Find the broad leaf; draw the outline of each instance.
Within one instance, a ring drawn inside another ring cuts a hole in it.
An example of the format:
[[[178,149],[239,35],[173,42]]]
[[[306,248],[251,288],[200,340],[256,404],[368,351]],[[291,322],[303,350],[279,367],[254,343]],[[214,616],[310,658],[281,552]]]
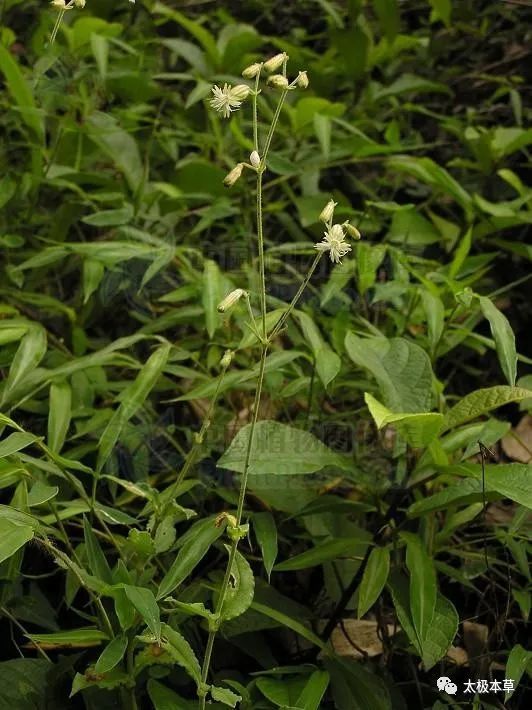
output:
[[[26,525],[22,525],[16,524],[7,519],[0,519],[0,562],[2,562],[10,557],[32,539],[34,535],[33,527]]]
[[[532,391],[520,387],[500,386],[493,387],[477,390],[467,395],[448,411],[445,418],[444,426],[444,430],[451,429],[480,416],[492,410],[509,403],[523,400],[532,397]]]
[[[372,416],[376,423],[378,428],[381,429],[389,425],[393,425],[412,447],[417,448],[428,446],[436,437],[441,429],[444,418],[442,414],[436,413],[393,413],[385,407],[369,393],[365,393],[364,397]]]
[[[231,569],[231,575],[230,580],[220,614],[223,621],[227,621],[237,617],[244,613],[249,607],[253,601],[255,582],[252,570],[246,558],[236,549],[235,555]]]
[[[314,473],[328,466],[351,469],[349,465],[343,457],[329,449],[318,439],[308,432],[273,421],[266,420],[258,422],[255,428],[249,468],[249,474],[275,474],[281,476],[286,475]],[[231,443],[229,448],[218,461],[218,466],[242,473],[244,472],[247,447],[251,429],[251,424],[241,429]]]
[[[432,395],[432,371],[428,355],[421,347],[403,338],[388,339],[380,336],[365,338],[361,338],[352,333],[348,333],[345,339],[345,345],[349,356],[359,366],[370,371],[376,378],[387,407],[394,411],[410,413],[426,412],[431,409]]]

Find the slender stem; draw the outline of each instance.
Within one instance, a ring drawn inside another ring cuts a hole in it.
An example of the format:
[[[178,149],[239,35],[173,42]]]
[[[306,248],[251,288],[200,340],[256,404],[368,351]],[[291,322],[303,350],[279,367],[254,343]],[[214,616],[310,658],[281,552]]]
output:
[[[65,14],[65,10],[61,10],[59,13],[53,28],[52,33],[50,39],[50,45],[54,44],[58,31],[62,21]]]
[[[195,443],[189,451],[181,469],[173,486],[176,490],[184,480],[195,460],[197,452],[202,443],[206,433],[210,425],[211,421],[228,366],[223,367],[218,381],[215,392],[211,400],[209,407],[205,416],[199,433],[197,434]]]
[[[283,90],[278,103],[265,143],[261,158],[264,163],[268,154],[275,130],[278,120],[280,116],[281,110],[289,90]]]
[[[262,337],[266,341],[266,293],[265,276],[264,249],[262,203],[262,182],[264,166],[263,160],[257,172],[256,208],[257,230],[260,279],[260,296],[262,327]]]
[[[262,67],[262,65],[255,78],[255,82],[254,93],[252,98],[253,116],[253,126],[254,146],[254,150],[258,152],[259,148],[258,139],[258,98],[260,78]]]
[[[255,428],[257,423],[263,385],[266,359],[268,350],[267,344],[262,347],[259,373],[253,406],[253,414],[249,436],[247,444],[244,468],[241,482],[236,517],[238,527],[241,523],[246,491],[253,445]],[[215,615],[219,615],[223,607],[238,546],[238,538],[233,540],[229,552],[229,557],[215,610]],[[206,684],[209,671],[211,658],[217,630],[210,630],[202,668],[202,684]],[[200,699],[200,709],[205,710],[206,698],[204,694]]]
[[[270,342],[277,335],[292,312],[308,284],[324,252],[318,252],[315,257],[313,262],[298,290],[287,309],[279,319],[273,329],[268,339]]]

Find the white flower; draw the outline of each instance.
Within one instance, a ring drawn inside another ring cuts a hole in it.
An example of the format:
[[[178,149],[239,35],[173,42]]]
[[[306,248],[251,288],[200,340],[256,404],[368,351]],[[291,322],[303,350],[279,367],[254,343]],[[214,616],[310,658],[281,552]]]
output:
[[[324,239],[315,245],[315,248],[319,251],[324,252],[328,251],[330,258],[333,263],[340,263],[342,257],[351,251],[351,247],[345,240],[345,235],[343,227],[339,224],[335,224],[324,233]]]
[[[249,92],[249,88],[245,85],[240,85],[233,87],[225,83],[222,89],[216,85],[212,87],[213,97],[210,102],[211,106],[217,111],[221,113],[226,118],[230,117],[231,112],[239,108]],[[247,91],[243,90],[244,86]]]

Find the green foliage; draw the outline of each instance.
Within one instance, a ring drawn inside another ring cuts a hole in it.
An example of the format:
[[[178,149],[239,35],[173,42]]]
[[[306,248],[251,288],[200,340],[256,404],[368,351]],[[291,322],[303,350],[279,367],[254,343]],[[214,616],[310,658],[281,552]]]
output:
[[[0,707],[183,708],[213,707],[381,710],[411,706],[444,707],[434,679],[445,674],[460,686],[455,703],[467,701],[460,685],[476,672],[474,659],[457,668],[451,647],[468,648],[466,620],[486,627],[487,642],[477,655],[515,684],[494,699],[521,707],[532,670],[526,630],[532,604],[529,564],[532,462],[514,455],[509,441],[530,447],[526,434],[532,402],[529,318],[532,203],[526,33],[530,10],[518,3],[378,0],[222,3],[90,1],[65,13],[33,0],[6,0],[0,10],[0,105],[0,613],[5,641],[0,673]],[[306,69],[311,85],[285,94],[264,82],[256,99],[260,124],[255,138],[251,95],[228,122],[208,106],[212,84],[254,84],[241,71],[279,52],[289,53],[288,79]],[[325,228],[319,214],[331,198],[339,225],[349,219],[363,234],[339,264],[314,257]],[[248,166],[230,191],[222,183],[228,171],[267,144],[255,184]],[[221,314],[217,305],[237,287],[250,294]],[[377,648],[366,648],[358,620],[379,630]]]

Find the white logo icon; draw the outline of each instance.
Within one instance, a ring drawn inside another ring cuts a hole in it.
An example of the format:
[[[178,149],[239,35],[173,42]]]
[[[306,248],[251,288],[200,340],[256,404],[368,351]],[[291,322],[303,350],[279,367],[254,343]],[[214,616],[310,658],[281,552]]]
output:
[[[453,683],[450,678],[446,677],[440,677],[437,681],[437,686],[439,691],[444,691],[449,694],[452,695],[456,694],[457,690],[457,685]]]
[[[451,683],[451,679],[447,677],[440,677],[437,681],[437,687],[439,691],[443,691],[448,683]]]

